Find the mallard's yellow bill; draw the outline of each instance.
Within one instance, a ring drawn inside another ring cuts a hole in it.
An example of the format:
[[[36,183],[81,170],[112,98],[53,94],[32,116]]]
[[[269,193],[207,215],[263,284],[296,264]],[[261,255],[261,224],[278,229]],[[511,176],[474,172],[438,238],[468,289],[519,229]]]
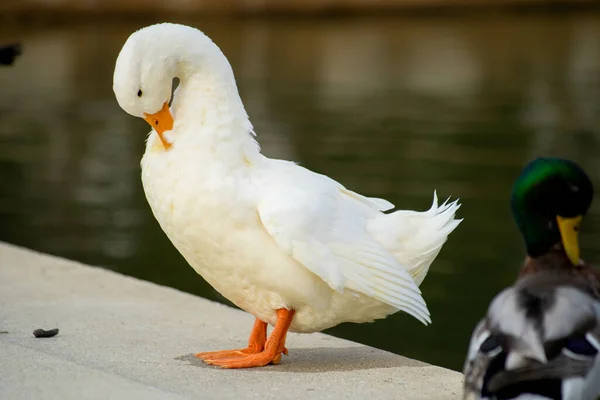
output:
[[[557,216],[556,218],[561,236],[561,240],[566,254],[574,266],[580,263],[580,251],[578,239],[579,230],[583,216],[579,216],[568,218]]]
[[[165,149],[169,149],[171,145],[164,137],[164,132],[172,130],[173,126],[173,118],[171,113],[167,102],[165,102],[161,110],[154,114],[148,114],[144,113],[145,117],[145,121],[151,125],[153,129],[157,132],[162,143]]]

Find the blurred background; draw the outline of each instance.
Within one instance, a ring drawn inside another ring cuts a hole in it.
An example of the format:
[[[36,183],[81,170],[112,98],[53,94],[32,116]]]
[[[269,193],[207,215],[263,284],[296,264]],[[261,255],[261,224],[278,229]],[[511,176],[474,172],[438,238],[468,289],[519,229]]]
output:
[[[266,156],[295,160],[365,195],[387,198],[402,209],[427,209],[436,188],[440,197],[460,197],[463,205],[458,214],[466,219],[450,237],[421,288],[432,313],[433,325],[426,327],[402,313],[372,324],[343,324],[328,333],[460,371],[473,325],[482,317],[492,296],[514,280],[525,250],[507,207],[512,183],[524,164],[540,154],[571,158],[584,166],[598,187],[600,180],[600,15],[595,2],[509,1],[361,0],[262,1],[136,0],[102,1],[66,0],[0,1],[0,45],[21,41],[24,50],[13,66],[0,68],[0,240],[99,266],[220,301],[228,302],[195,274],[166,238],[151,214],[141,186],[139,164],[149,126],[144,122],[121,111],[111,90],[115,58],[128,36],[136,29],[160,21],[182,22],[204,30],[221,48],[233,66],[242,96]],[[592,261],[600,261],[600,202],[594,203],[582,230],[583,254]]]

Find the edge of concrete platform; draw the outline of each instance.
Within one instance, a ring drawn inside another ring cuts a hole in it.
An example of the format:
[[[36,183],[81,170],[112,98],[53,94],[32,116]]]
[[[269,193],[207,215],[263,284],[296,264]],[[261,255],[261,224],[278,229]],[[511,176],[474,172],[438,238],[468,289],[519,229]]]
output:
[[[462,392],[462,374],[350,341],[322,334],[290,334],[288,340],[289,355],[280,365],[248,370],[223,370],[204,365],[192,355],[195,351],[243,346],[254,318],[245,312],[180,291],[100,268],[0,242],[0,388],[0,398],[23,399],[129,399],[136,395],[151,399],[190,398],[238,398],[285,399],[302,397],[312,399],[351,398],[459,399]],[[38,340],[31,334],[35,328],[60,328],[59,336]]]

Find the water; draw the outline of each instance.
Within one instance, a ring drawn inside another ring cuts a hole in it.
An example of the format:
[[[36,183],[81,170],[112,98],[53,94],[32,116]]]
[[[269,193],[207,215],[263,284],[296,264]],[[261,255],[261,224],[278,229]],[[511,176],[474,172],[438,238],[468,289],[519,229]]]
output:
[[[421,287],[435,322],[428,328],[402,313],[372,324],[347,324],[331,329],[329,333],[447,367],[460,370],[471,331],[494,294],[513,281],[523,255],[522,244],[509,214],[508,201],[512,181],[524,163],[537,155],[554,155],[576,159],[587,169],[597,186],[600,180],[600,14],[426,17],[375,19],[198,20],[184,21],[201,28],[216,41],[231,61],[244,100],[266,155],[295,160],[364,194],[387,198],[401,208],[428,209],[435,188],[440,196],[459,196],[464,204],[459,213],[466,221],[452,234]],[[0,43],[21,37],[26,52],[13,68],[0,68],[0,240],[101,266],[197,294],[218,301],[226,301],[198,277],[167,240],[150,213],[141,187],[139,163],[148,126],[119,109],[112,92],[112,73],[117,53],[131,31],[154,21],[104,22],[36,28],[15,26],[0,28]],[[591,261],[600,259],[594,244],[600,240],[600,202],[595,203],[584,225],[583,252]]]

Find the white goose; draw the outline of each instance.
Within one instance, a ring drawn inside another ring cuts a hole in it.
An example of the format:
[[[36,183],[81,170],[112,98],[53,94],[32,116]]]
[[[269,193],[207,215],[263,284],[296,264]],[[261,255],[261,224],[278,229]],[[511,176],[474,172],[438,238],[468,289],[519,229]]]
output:
[[[432,207],[426,212],[402,211],[383,214],[394,206],[386,200],[366,197],[351,191],[329,177],[312,172],[291,162],[267,158],[261,154],[250,121],[240,98],[230,64],[218,47],[199,30],[178,24],[164,23],[144,28],[132,34],[123,46],[116,63],[113,88],[119,105],[129,114],[143,118],[153,127],[141,162],[143,186],[151,208],[162,229],[193,268],[221,294],[257,318],[247,348],[196,354],[206,362],[226,368],[254,367],[280,362],[281,353],[287,354],[285,340],[287,332],[317,332],[344,322],[368,322],[402,310],[426,324],[430,322],[429,312],[418,288],[448,236],[461,221],[453,218],[458,207],[457,201],[439,206],[435,194]],[[169,107],[172,79],[180,78],[180,84]],[[267,323],[275,327],[267,340]]]

